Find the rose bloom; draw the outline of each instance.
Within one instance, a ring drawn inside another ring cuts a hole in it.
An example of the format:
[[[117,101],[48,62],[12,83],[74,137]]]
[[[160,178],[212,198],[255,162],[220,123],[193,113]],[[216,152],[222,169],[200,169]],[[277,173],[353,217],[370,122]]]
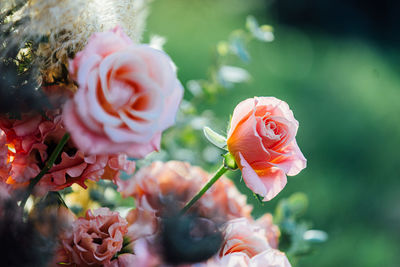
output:
[[[82,266],[101,266],[110,264],[111,260],[123,247],[123,238],[128,230],[128,222],[116,212],[112,212],[107,208],[101,208],[94,211],[88,210],[85,218],[80,218],[73,223],[72,230],[68,232],[64,232],[62,239],[61,237],[62,250],[58,252],[57,258],[63,265]]]
[[[246,218],[240,218],[227,222],[224,232],[224,241],[221,247],[219,254],[220,257],[226,256],[226,255],[239,252],[247,254],[251,258],[260,253],[270,248],[270,246],[266,237],[265,230],[252,223]]]
[[[128,180],[119,187],[119,191],[126,197],[131,196],[135,198],[137,206],[147,210],[155,210],[158,216],[169,212],[172,207],[175,212],[182,208],[207,182],[210,178],[209,174],[200,168],[192,166],[188,163],[176,161],[171,161],[167,162],[155,162],[148,166],[140,169],[132,178]],[[250,217],[251,207],[246,204],[246,197],[239,192],[231,181],[225,177],[221,177],[199,200],[192,209],[200,215],[213,220],[219,223],[223,223],[231,219],[241,217]]]
[[[277,250],[270,248],[257,255],[252,258],[250,258],[247,254],[239,252],[240,253],[233,253],[223,257],[219,259],[215,259],[211,260],[204,265],[192,266],[195,267],[218,267],[222,266],[231,267],[291,267],[291,265],[287,258],[285,254]]]
[[[111,31],[93,34],[83,51],[79,52],[69,65],[70,76],[78,82],[79,88],[74,97],[65,104],[63,114],[65,124],[78,148],[88,154],[103,154],[126,153],[132,157],[141,158],[151,152],[159,149],[162,131],[174,124],[176,112],[183,95],[183,88],[176,76],[171,59],[163,52],[152,48],[146,45],[135,45],[119,26]]]
[[[287,175],[292,176],[297,174],[306,167],[306,161],[297,144],[295,139],[299,123],[294,117],[292,112],[286,102],[277,99],[273,97],[255,97],[244,101],[238,104],[233,113],[230,129],[228,133],[227,146],[229,151],[234,157],[238,165],[242,172],[243,179],[247,186],[254,192],[264,197],[264,201],[271,200],[283,189],[287,182]]]
[[[227,222],[224,231],[224,240],[220,250],[219,255],[211,259],[204,265],[199,265],[199,267],[203,266],[210,267],[222,266],[235,267],[289,267],[291,266],[285,254],[271,247],[267,240],[265,230],[261,228],[255,223],[245,218],[240,218]]]

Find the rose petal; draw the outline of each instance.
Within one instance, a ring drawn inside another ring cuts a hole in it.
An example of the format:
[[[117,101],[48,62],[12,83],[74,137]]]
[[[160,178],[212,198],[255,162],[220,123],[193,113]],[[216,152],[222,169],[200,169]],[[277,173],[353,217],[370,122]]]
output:
[[[248,187],[254,192],[264,197],[263,201],[268,201],[275,197],[285,186],[287,182],[287,178],[284,172],[277,168],[268,168],[264,170],[261,170],[256,173],[253,169],[243,157],[240,152],[239,154],[242,170],[243,179]]]

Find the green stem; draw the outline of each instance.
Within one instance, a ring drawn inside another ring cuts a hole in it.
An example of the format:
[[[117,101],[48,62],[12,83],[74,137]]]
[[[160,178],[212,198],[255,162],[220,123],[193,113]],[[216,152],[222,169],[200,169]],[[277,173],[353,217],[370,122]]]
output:
[[[54,163],[63,149],[65,145],[69,139],[70,136],[69,133],[65,133],[64,135],[48,159],[43,168],[40,172],[35,178],[31,179],[30,183],[22,200],[20,206],[23,207],[25,206],[27,200],[31,194],[35,186],[41,179],[52,167]]]
[[[181,211],[180,214],[182,215],[186,213],[196,202],[200,199],[213,184],[228,170],[223,164],[218,170],[216,173],[201,190],[187,203]]]

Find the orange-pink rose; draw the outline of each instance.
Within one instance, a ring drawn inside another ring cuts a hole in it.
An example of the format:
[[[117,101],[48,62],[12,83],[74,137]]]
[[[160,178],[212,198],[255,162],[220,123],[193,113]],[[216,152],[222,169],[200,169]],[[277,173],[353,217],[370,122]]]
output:
[[[238,104],[233,113],[230,129],[228,133],[227,146],[229,151],[234,157],[238,165],[242,172],[243,179],[248,187],[254,192],[264,197],[264,201],[272,200],[285,186],[287,182],[287,175],[292,176],[297,174],[306,167],[306,160],[299,148],[295,139],[299,123],[294,117],[287,103],[273,97],[255,97],[244,101]]]
[[[173,125],[178,107],[183,95],[183,88],[178,80],[171,60],[167,54],[146,45],[138,45],[133,43],[119,26],[111,31],[93,34],[84,50],[78,53],[70,63],[69,70],[72,77],[77,81],[79,88],[74,97],[66,103],[63,113],[65,125],[77,147],[85,153],[94,154],[113,154],[122,152],[136,158],[141,158],[151,152],[159,149],[162,131]]]

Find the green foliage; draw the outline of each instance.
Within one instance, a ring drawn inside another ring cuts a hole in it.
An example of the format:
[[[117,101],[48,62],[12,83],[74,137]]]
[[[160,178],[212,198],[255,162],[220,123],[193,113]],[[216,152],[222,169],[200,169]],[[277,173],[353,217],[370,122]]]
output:
[[[280,249],[286,252],[288,256],[293,262],[297,262],[299,257],[306,255],[312,252],[312,244],[324,242],[327,240],[327,235],[325,232],[318,230],[310,230],[310,224],[300,219],[302,215],[306,212],[308,205],[308,197],[303,193],[295,193],[288,198],[280,200],[276,208],[274,215],[274,220],[281,230],[281,236]]]
[[[207,126],[203,128],[203,130],[204,134],[208,141],[209,141],[214,145],[217,147],[222,149],[227,150],[226,145],[227,147],[226,141],[227,143],[226,137],[223,136],[217,133]]]

